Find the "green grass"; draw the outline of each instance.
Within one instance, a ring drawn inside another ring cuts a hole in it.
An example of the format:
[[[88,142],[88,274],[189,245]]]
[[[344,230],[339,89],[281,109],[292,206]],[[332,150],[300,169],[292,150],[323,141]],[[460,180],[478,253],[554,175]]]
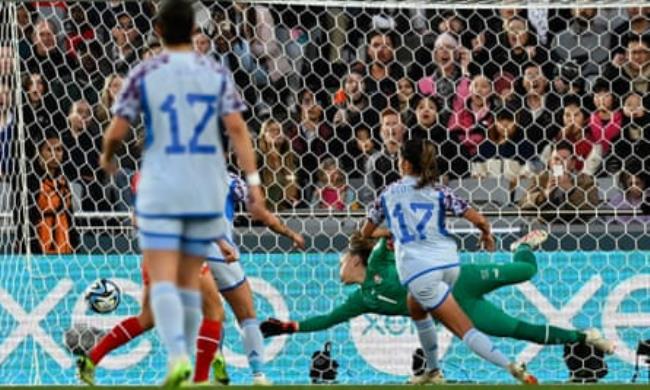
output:
[[[357,389],[366,390],[393,390],[418,389],[465,390],[497,390],[506,389],[510,390],[521,389],[521,385],[480,385],[455,384],[451,385],[446,385],[419,387],[414,387],[411,385],[280,385],[272,386],[271,389],[277,390],[281,389],[292,390],[318,390],[330,388],[337,390],[353,390]],[[549,385],[540,385],[530,388],[537,390],[551,390],[584,389],[603,390],[650,389],[650,385],[645,384],[641,385],[621,384],[599,384],[587,385],[565,384],[551,384]],[[104,389],[137,390],[135,389],[160,389],[160,387],[146,386],[126,386],[122,387],[110,386],[99,386],[99,388]],[[39,390],[58,389],[69,389],[69,386],[36,386],[31,388]],[[229,388],[236,389],[250,389],[252,386],[230,386],[221,388],[225,389]],[[28,387],[4,387],[0,386],[0,389],[25,389]],[[197,387],[198,390],[203,387]]]

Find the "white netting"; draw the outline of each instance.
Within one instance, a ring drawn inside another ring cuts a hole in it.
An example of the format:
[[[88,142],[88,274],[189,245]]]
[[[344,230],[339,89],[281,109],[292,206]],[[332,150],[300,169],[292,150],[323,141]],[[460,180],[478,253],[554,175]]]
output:
[[[338,256],[377,191],[398,177],[396,149],[405,138],[419,137],[433,140],[438,147],[441,181],[489,215],[503,250],[514,239],[537,223],[552,232],[534,286],[527,284],[495,294],[494,301],[524,319],[581,328],[598,327],[622,344],[621,352],[610,360],[609,380],[622,381],[630,377],[636,342],[644,336],[641,327],[650,325],[640,313],[648,310],[648,241],[645,235],[650,144],[650,10],[628,1],[628,8],[574,6],[565,2],[516,3],[516,9],[485,3],[363,2],[344,1],[302,2],[276,1],[245,3],[196,1],[198,32],[194,39],[196,50],[227,63],[248,106],[246,120],[255,137],[260,171],[270,208],[279,212],[308,238],[308,254],[291,252],[288,243],[240,218],[237,238],[248,255],[242,260],[258,292],[260,317],[303,318],[329,310],[346,296],[338,280]],[[8,304],[0,303],[0,378],[7,383],[74,383],[72,358],[64,349],[64,339],[79,336],[68,329],[89,324],[104,330],[119,319],[86,314],[80,294],[96,277],[110,277],[121,282],[127,297],[116,315],[136,314],[140,278],[136,244],[128,216],[133,200],[129,184],[140,159],[143,128],[136,125],[118,156],[119,172],[110,178],[97,169],[101,135],[110,118],[109,109],[127,71],[161,49],[151,25],[157,2],[65,2],[3,3],[0,32],[0,245],[7,255],[0,267],[0,293]],[[269,346],[268,376],[280,383],[307,382],[310,354],[331,339],[342,383],[397,382],[408,374],[416,338],[409,320],[366,316],[331,331],[274,340]],[[97,376],[100,383],[152,383],[163,376],[164,358],[156,338],[148,335],[105,361]],[[440,349],[448,378],[492,383],[507,378],[470,356],[444,332]],[[530,366],[543,380],[562,381],[568,377],[559,348],[539,348],[505,340],[498,345],[511,356],[530,360]],[[225,349],[237,382],[246,382],[245,358],[235,332],[229,332]],[[459,235],[462,250],[474,251],[475,233],[464,220],[449,219],[450,231]],[[492,257],[466,254],[465,261],[510,260],[505,252]],[[626,322],[631,313],[640,315],[636,322]],[[32,317],[31,329],[18,331]],[[81,336],[93,339],[92,329]]]

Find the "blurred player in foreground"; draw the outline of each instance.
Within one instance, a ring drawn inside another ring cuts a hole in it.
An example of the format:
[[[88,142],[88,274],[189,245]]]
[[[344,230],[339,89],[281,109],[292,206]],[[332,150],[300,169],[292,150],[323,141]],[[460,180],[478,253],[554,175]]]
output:
[[[499,288],[531,280],[537,271],[537,264],[532,249],[542,244],[548,235],[543,231],[537,230],[529,233],[511,246],[514,253],[512,263],[502,264],[463,264],[460,268],[460,275],[453,287],[452,294],[478,330],[491,336],[506,337],[548,345],[584,342],[610,354],[614,352],[614,343],[603,338],[597,329],[582,331],[564,329],[546,324],[534,324],[519,320],[509,315],[486,299],[485,295]],[[333,309],[330,313],[298,321],[281,321],[273,318],[263,322],[261,326],[265,337],[285,334],[314,332],[326,329],[360,315],[369,313],[393,316],[410,316],[406,305],[407,289],[400,284],[395,265],[395,255],[386,237],[376,241],[362,238],[356,233],[350,240],[349,249],[341,258],[340,271],[341,281],[346,284],[359,284],[360,288],[349,296],[343,304]],[[427,363],[429,370],[437,361],[430,361]],[[412,381],[417,382],[423,379],[414,377]]]
[[[155,21],[155,30],[163,42],[164,52],[141,63],[130,72],[112,110],[114,117],[104,135],[100,165],[111,174],[116,168],[112,158],[140,114],[144,113],[145,141],[141,180],[136,205],[140,244],[151,282],[150,305],[160,338],[168,353],[168,372],[164,385],[175,387],[189,381],[192,371],[189,355],[195,341],[201,321],[201,296],[199,290],[199,274],[211,243],[225,233],[227,223],[223,217],[228,185],[225,156],[220,137],[219,120],[223,122],[242,170],[246,173],[250,190],[248,210],[255,219],[261,214],[264,204],[250,135],[241,114],[245,107],[235,87],[232,76],[226,67],[193,52],[192,33],[194,26],[194,12],[190,1],[169,0],[161,2]]]
[[[227,300],[243,331],[243,341],[245,350],[253,376],[253,384],[260,385],[271,384],[263,374],[264,346],[253,303],[252,290],[239,261],[239,253],[233,241],[233,232],[234,212],[238,203],[245,203],[248,195],[247,187],[243,180],[229,172],[229,189],[225,217],[229,223],[228,233],[221,239],[211,245],[207,260],[200,272],[200,289],[202,296],[202,310],[203,318],[196,343],[196,362],[194,374],[194,383],[209,383],[209,370],[212,363],[214,367],[216,380],[223,383],[229,382],[225,370],[225,362],[221,355],[215,361],[215,355],[222,342],[222,325],[224,314],[219,293]],[[87,356],[81,356],[78,361],[79,376],[82,381],[94,386],[95,368],[105,356],[113,350],[120,347],[153,328],[154,322],[149,302],[150,286],[147,264],[142,262],[143,292],[140,314],[128,318],[119,323],[98,342]],[[273,214],[265,210],[260,217],[261,222],[275,232],[291,239],[296,247],[304,250],[304,238],[286,226]],[[134,194],[137,187],[137,175],[134,181]]]

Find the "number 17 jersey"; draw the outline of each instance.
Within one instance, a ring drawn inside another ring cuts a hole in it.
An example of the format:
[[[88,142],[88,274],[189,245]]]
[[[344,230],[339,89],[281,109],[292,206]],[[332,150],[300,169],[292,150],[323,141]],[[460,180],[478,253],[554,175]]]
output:
[[[231,113],[242,112],[245,108],[229,71],[209,57],[193,52],[165,52],[140,64],[129,73],[112,109],[113,114],[134,123],[142,112],[144,119],[144,151],[141,165],[142,177],[136,202],[136,212],[138,216],[156,218],[215,218],[223,215],[228,186],[228,177],[219,126],[220,118]]]
[[[389,185],[369,208],[368,213],[368,219],[376,225],[380,224],[385,220],[395,242],[396,262],[401,283],[405,285],[424,272],[458,265],[459,259],[455,240],[449,236],[445,224],[445,215],[448,210],[457,216],[462,216],[470,206],[465,201],[455,196],[448,188],[427,186],[416,190],[417,178],[407,176],[402,179]]]

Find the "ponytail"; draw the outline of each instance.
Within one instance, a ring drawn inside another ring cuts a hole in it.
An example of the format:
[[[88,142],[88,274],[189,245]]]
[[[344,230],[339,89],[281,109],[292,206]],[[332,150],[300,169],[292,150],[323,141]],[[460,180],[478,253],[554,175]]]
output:
[[[415,188],[419,189],[428,185],[432,186],[436,184],[438,174],[435,147],[432,142],[428,141],[422,142],[421,167],[418,183]]]

